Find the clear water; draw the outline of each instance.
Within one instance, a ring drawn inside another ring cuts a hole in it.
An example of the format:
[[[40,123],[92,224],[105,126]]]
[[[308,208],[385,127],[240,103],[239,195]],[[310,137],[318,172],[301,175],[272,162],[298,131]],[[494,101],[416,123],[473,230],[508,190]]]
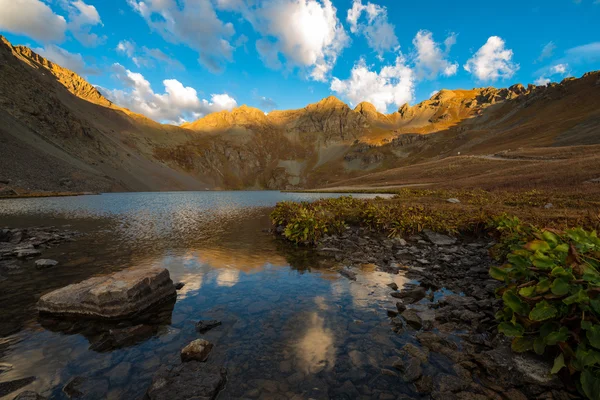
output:
[[[42,257],[56,259],[60,264],[52,269],[37,271],[29,260],[22,274],[8,275],[0,284],[0,363],[13,364],[13,369],[0,375],[0,382],[31,376],[38,378],[26,388],[57,399],[67,398],[61,389],[74,376],[88,377],[93,389],[87,398],[136,399],[142,397],[159,365],[179,363],[179,350],[192,340],[202,337],[215,344],[208,363],[226,366],[229,380],[218,398],[328,398],[347,392],[350,381],[360,395],[370,398],[393,398],[403,393],[410,396],[416,395],[401,379],[383,374],[381,368],[389,368],[406,338],[392,333],[385,309],[394,306],[386,284],[394,281],[402,287],[405,278],[365,269],[356,283],[339,276],[334,261],[319,259],[312,253],[281,242],[268,233],[270,207],[280,200],[312,200],[336,195],[298,194],[274,192],[174,192],[158,193],[108,194],[93,196],[8,200],[0,201],[0,226],[53,226],[82,231],[86,236],[44,252]],[[160,266],[168,268],[174,281],[186,283],[173,306],[167,305],[154,322],[156,334],[138,344],[111,351],[100,352],[89,349],[95,329],[68,330],[40,321],[35,311],[35,304],[40,295],[65,285],[135,265]],[[195,322],[201,319],[219,319],[224,324],[202,335],[195,331]],[[13,399],[15,392],[1,399]]]

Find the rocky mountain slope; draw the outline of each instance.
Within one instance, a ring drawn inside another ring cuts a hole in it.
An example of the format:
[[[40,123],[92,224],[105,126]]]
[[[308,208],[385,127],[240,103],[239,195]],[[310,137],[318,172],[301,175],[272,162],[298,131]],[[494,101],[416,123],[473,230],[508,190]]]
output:
[[[392,173],[396,184],[404,182],[402,169],[428,162],[446,162],[460,156],[482,156],[519,149],[563,147],[600,144],[600,72],[595,72],[544,87],[514,85],[505,89],[442,90],[429,99],[414,106],[405,105],[388,115],[379,113],[372,104],[362,102],[353,109],[335,97],[329,97],[299,110],[274,111],[266,115],[260,110],[246,106],[212,114],[181,126],[162,125],[113,104],[80,76],[46,60],[25,47],[13,46],[2,38],[0,47],[0,180],[10,179],[15,187],[33,190],[187,190],[211,188],[309,188],[336,185],[341,182],[368,182],[369,177]]]

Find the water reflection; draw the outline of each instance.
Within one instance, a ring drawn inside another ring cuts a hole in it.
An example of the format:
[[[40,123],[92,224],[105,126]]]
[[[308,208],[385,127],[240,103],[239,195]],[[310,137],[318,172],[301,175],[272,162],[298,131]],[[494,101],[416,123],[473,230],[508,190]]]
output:
[[[339,276],[334,261],[315,257],[314,253],[280,242],[262,230],[269,227],[268,210],[264,208],[289,195],[275,192],[240,193],[198,194],[128,194],[2,202],[0,210],[2,225],[68,225],[87,234],[79,240],[44,252],[44,258],[58,259],[59,265],[51,270],[35,270],[32,260],[24,263],[26,275],[9,277],[0,283],[0,318],[15,325],[0,335],[0,362],[12,364],[14,368],[0,376],[0,382],[36,375],[37,380],[24,389],[33,390],[54,399],[65,399],[62,387],[74,376],[85,376],[93,382],[97,398],[131,399],[141,397],[158,366],[179,362],[179,350],[192,340],[203,337],[215,344],[209,363],[222,364],[228,368],[228,386],[219,398],[236,399],[245,397],[298,398],[328,398],[349,379],[360,389],[379,376],[381,366],[396,354],[399,339],[391,336],[384,308],[393,306],[387,285],[393,279],[402,287],[405,279],[367,270],[356,283]],[[153,329],[148,332],[142,331],[136,340],[107,348],[93,346],[103,340],[110,342],[110,327],[93,324],[71,324],[38,320],[34,305],[41,294],[75,282],[135,265],[161,266],[169,269],[173,280],[186,284],[178,293],[177,302],[163,314],[146,321]],[[200,319],[219,319],[222,325],[202,335],[196,332],[194,323]],[[397,393],[408,390],[398,379],[386,383],[386,390]],[[16,392],[2,399],[12,399]]]
[[[296,349],[298,361],[298,366],[300,370],[307,374],[315,374],[324,370],[331,370],[335,365],[336,352],[334,335],[332,330],[325,327],[325,318],[316,312],[311,312],[306,318],[306,330],[302,335],[301,339],[296,345]]]

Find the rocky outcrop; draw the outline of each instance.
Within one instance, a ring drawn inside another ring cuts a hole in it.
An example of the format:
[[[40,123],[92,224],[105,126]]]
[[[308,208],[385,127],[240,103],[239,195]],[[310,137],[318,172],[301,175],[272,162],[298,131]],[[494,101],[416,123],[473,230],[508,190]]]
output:
[[[56,290],[41,297],[37,305],[38,311],[43,314],[50,314],[64,316],[72,316],[109,319],[120,319],[130,317],[140,313],[158,304],[166,301],[176,296],[176,290],[167,270],[159,268],[132,268],[107,276],[94,278]]]
[[[166,366],[161,367],[154,376],[151,384],[145,396],[145,400],[197,399],[202,400],[208,400],[215,399],[219,392],[225,384],[226,380],[226,369],[195,361],[190,361],[177,366],[168,367]]]

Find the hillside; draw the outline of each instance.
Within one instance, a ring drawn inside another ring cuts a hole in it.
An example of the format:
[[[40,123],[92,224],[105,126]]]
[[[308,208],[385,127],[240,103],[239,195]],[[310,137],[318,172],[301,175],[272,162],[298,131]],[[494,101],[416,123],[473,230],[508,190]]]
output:
[[[332,96],[298,110],[272,111],[267,115],[259,109],[246,106],[211,114],[182,126],[162,125],[112,103],[80,76],[47,60],[25,47],[12,45],[0,37],[0,180],[10,180],[13,188],[24,190],[122,191],[224,189],[280,189],[355,186],[361,187],[426,183],[445,184],[450,179],[464,186],[496,183],[500,186],[522,185],[518,178],[534,168],[535,160],[520,161],[521,154],[536,152],[539,162],[545,162],[548,154],[568,154],[581,173],[570,177],[577,183],[600,177],[590,145],[600,145],[600,72],[595,72],[544,87],[514,85],[504,89],[443,90],[415,106],[404,105],[391,114],[380,114],[371,103],[362,102],[353,108]],[[565,174],[561,164],[565,157],[553,161],[553,174]],[[542,179],[528,181],[531,185],[553,184]],[[524,170],[517,168],[522,161]]]

